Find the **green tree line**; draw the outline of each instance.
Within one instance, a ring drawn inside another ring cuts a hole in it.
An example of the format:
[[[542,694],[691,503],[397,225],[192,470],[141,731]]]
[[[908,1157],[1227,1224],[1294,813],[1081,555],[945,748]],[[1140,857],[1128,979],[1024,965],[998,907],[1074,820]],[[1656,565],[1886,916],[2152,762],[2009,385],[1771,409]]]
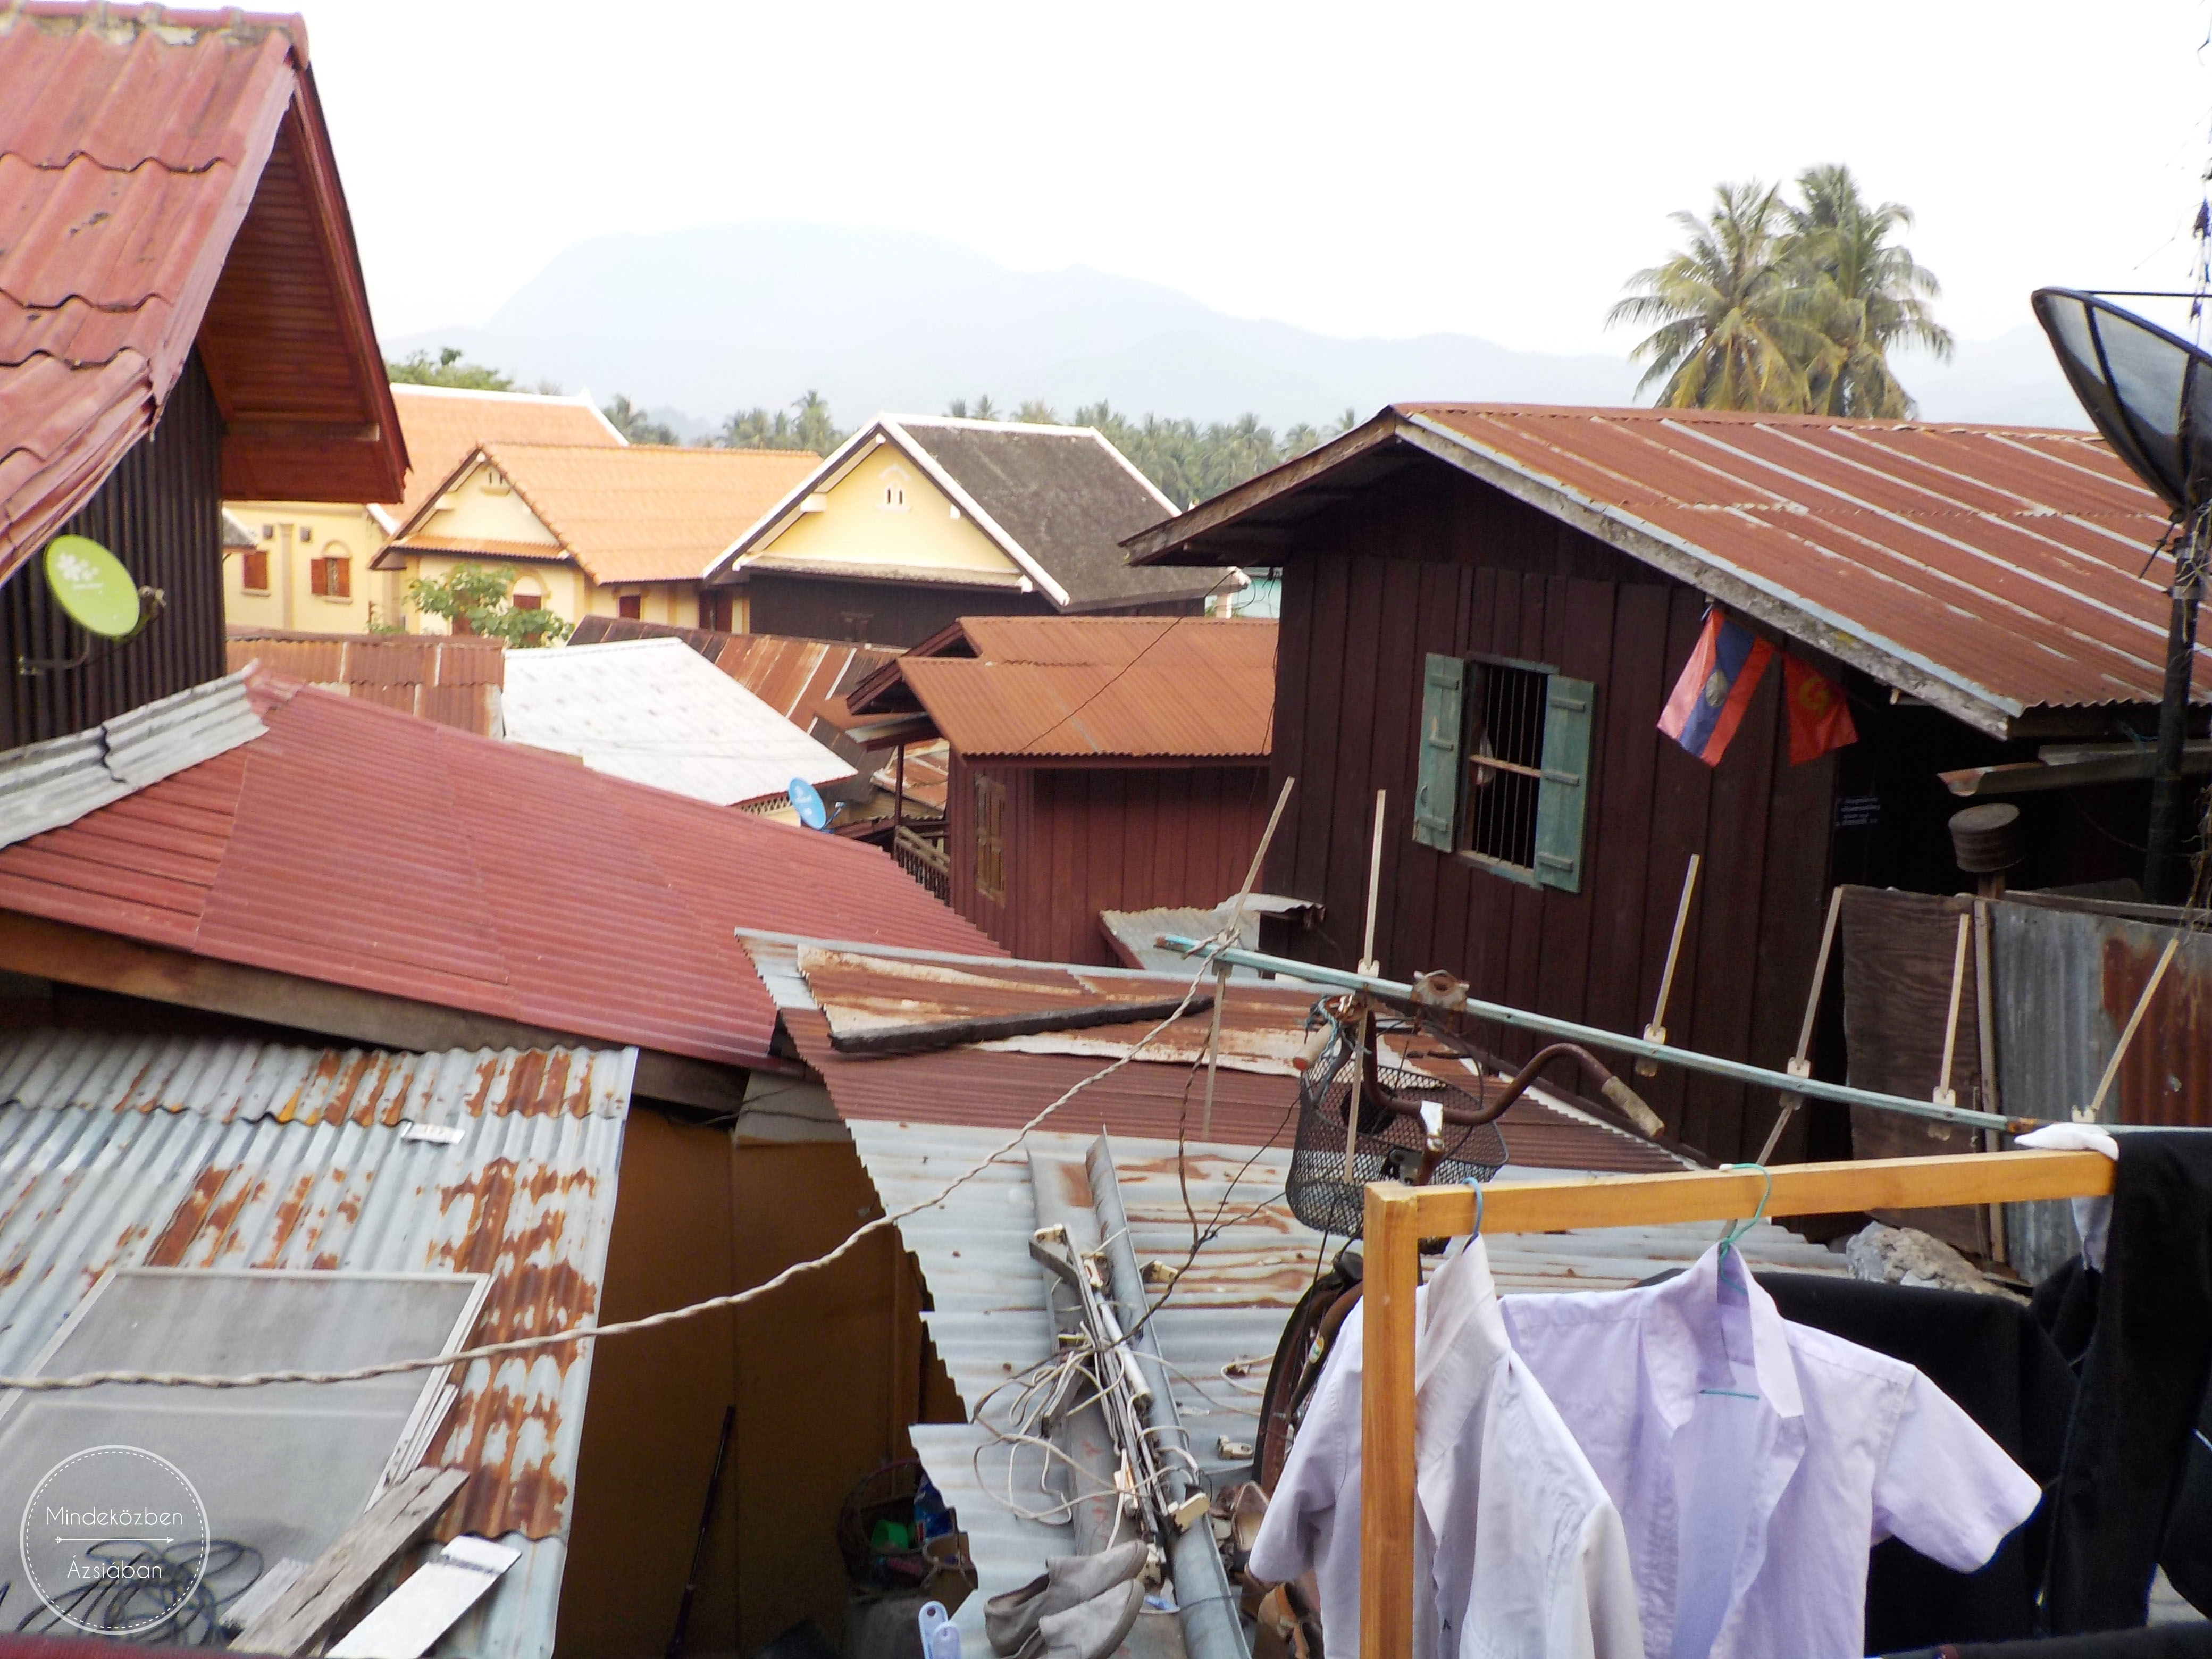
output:
[[[1902,346],[1917,345],[1941,360],[1952,356],[1954,338],[1933,317],[1940,283],[1895,238],[1915,222],[1900,203],[1869,204],[1847,167],[1829,164],[1799,173],[1795,200],[1761,181],[1719,185],[1705,216],[1685,210],[1672,216],[1686,242],[1662,264],[1635,273],[1607,321],[1653,326],[1630,354],[1647,365],[1638,391],[1657,386],[1656,404],[1674,407],[1888,418],[1910,417],[1917,405],[1893,371],[1888,354]]]

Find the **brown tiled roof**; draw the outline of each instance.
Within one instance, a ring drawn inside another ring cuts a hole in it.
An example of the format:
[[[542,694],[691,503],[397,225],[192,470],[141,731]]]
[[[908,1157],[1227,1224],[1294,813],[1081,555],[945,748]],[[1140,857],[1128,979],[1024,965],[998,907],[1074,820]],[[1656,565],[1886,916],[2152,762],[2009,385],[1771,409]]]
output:
[[[908,654],[895,664],[905,688],[956,751],[970,756],[1020,756],[1259,758],[1271,753],[1277,624],[1271,621],[1194,617],[976,617],[958,624],[969,656]],[[855,697],[852,718],[886,711],[901,701],[880,672],[860,690],[884,695]]]
[[[504,649],[499,640],[464,636],[387,635],[312,635],[234,627],[228,631],[228,670],[236,673],[255,661],[274,672],[484,737],[501,736],[501,692],[504,683]]]
[[[808,452],[728,450],[645,446],[602,447],[492,442],[479,446],[579,566],[598,584],[699,580],[711,560],[814,470],[819,459]],[[409,550],[419,544],[404,528],[394,546]],[[438,550],[465,550],[463,545],[441,536]]]
[[[392,388],[411,462],[404,498],[392,514],[394,525],[405,525],[483,443],[501,442],[620,447],[625,441],[586,398],[484,392],[400,384]]]
[[[46,541],[154,425],[191,352],[199,350],[225,422],[222,482],[227,495],[363,501],[396,500],[406,461],[298,18],[37,3],[0,10],[0,578]]]

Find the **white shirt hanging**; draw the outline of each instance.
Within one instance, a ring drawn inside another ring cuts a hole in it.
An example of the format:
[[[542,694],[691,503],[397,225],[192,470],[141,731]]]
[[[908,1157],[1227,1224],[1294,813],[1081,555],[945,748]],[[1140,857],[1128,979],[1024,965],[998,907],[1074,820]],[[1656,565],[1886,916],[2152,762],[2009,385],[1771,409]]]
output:
[[[1644,1659],[1637,1599],[1621,1518],[1534,1376],[1513,1354],[1480,1238],[1450,1260],[1420,1293],[1417,1314],[1415,1601],[1413,1659]],[[1277,1582],[1313,1570],[1320,1588],[1324,1635],[1339,1653],[1356,1653],[1359,1625],[1359,1504],[1364,1317],[1348,1319],[1314,1394],[1252,1553],[1250,1571]]]
[[[1515,1297],[1504,1313],[1516,1349],[1540,1381],[1620,1509],[1641,1601],[1644,1648],[1652,1659],[1856,1659],[1862,1651],[1869,1548],[1890,1535],[1958,1571],[1979,1568],[2037,1505],[2040,1489],[1967,1415],[1912,1366],[1784,1319],[1732,1252],[1724,1272],[1717,1247],[1677,1279],[1646,1290]]]

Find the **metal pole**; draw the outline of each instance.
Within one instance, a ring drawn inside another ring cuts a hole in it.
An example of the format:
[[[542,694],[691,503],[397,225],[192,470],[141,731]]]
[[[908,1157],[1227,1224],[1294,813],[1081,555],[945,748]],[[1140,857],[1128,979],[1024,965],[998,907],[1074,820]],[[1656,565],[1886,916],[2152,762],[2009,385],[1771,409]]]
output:
[[[1086,1152],[1085,1159],[1110,1286],[1130,1347],[1152,1389],[1146,1411],[1171,1508],[1184,1504],[1194,1490],[1174,1449],[1188,1450],[1154,1332],[1146,1320],[1149,1309],[1119,1189],[1109,1138],[1103,1131]],[[1250,1659],[1238,1612],[1207,1516],[1201,1510],[1166,1542],[1187,1659]]]
[[[2008,1116],[1925,1102],[1784,1073],[1668,1045],[1662,1045],[1571,1021],[1470,998],[1451,1006],[1476,1018],[1582,1043],[1589,1047],[1650,1058],[1736,1081],[1807,1097],[1895,1111],[1932,1121],[2019,1133],[2040,1126],[2046,1120]],[[1419,1003],[1413,985],[1235,948],[1219,950],[1217,960],[1248,966],[1332,989],[1362,991],[1396,1002]],[[1190,955],[1209,948],[1206,942],[1175,935],[1162,935],[1161,944]]]
[[[2165,680],[2159,720],[2143,888],[2148,902],[2170,905],[2185,903],[2191,893],[2191,869],[2181,848],[2189,829],[2191,787],[2181,774],[2192,678],[2206,512],[2198,512],[2176,557]]]

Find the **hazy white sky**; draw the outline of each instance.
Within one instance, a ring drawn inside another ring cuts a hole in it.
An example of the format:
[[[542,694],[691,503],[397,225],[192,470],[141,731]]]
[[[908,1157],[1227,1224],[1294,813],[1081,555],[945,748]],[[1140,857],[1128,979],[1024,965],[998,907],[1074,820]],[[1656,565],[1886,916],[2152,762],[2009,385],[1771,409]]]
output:
[[[1082,264],[1179,288],[1222,309],[1345,335],[1466,331],[1524,349],[1621,350],[1601,320],[1626,276],[1670,246],[1669,210],[1705,203],[1713,182],[1839,159],[1920,216],[1911,246],[1946,283],[1945,319],[1969,338],[2021,324],[2038,283],[2166,288],[2185,280],[2212,112],[2208,0],[1899,3],[1859,9],[1688,0],[1351,6],[1167,0],[790,3],[493,5],[477,0],[307,0],[312,50],[384,334],[481,320],[564,246],[595,234],[760,219],[804,219],[927,230],[1030,270]]]

